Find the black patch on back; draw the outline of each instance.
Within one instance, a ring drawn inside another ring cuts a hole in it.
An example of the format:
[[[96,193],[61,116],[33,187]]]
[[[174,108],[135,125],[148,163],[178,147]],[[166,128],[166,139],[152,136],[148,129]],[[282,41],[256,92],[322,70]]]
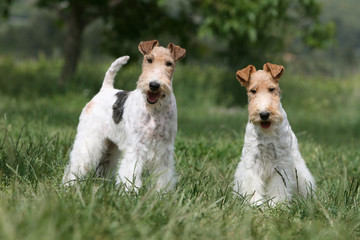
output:
[[[117,99],[113,105],[113,116],[112,116],[115,123],[118,124],[122,119],[123,114],[124,110],[124,105],[127,98],[129,94],[129,92],[125,91],[119,91],[116,95]]]

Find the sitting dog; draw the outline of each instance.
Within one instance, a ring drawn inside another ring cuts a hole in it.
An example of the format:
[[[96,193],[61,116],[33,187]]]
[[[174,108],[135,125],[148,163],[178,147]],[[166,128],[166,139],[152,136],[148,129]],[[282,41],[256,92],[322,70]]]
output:
[[[113,84],[115,76],[121,66],[127,63],[129,57],[125,56],[118,58],[107,71],[100,91],[84,108],[81,114],[75,141],[70,155],[70,159],[63,178],[63,184],[68,185],[92,171],[99,176],[116,176],[116,181],[125,185],[127,191],[131,189],[136,190],[142,186],[141,176],[145,167],[156,176],[156,189],[172,190],[176,182],[173,159],[175,138],[177,131],[177,113],[176,102],[172,87],[172,81],[176,62],[185,57],[186,50],[172,43],[165,48],[160,46],[157,40],[150,41],[140,42],[138,49],[144,56],[142,67],[142,73],[137,82],[137,88],[130,92],[114,89]]]
[[[251,195],[250,202],[260,205],[265,197],[269,197],[271,205],[282,201],[290,199],[294,193],[307,197],[315,188],[315,182],[313,177],[307,167],[299,151],[297,139],[290,126],[285,112],[280,101],[280,95],[279,80],[284,71],[284,67],[266,62],[262,70],[256,71],[255,67],[251,65],[237,72],[236,76],[241,85],[246,87],[249,105],[248,104],[249,119],[246,128],[244,145],[242,151],[242,155],[235,174],[234,191],[242,195]]]

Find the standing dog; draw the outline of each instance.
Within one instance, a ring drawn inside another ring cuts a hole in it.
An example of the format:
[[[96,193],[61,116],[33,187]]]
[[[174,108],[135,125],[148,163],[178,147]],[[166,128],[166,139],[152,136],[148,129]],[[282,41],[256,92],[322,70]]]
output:
[[[70,156],[70,161],[65,171],[63,182],[66,185],[94,170],[98,176],[113,176],[117,173],[116,177],[117,183],[123,183],[127,190],[132,189],[136,190],[142,186],[141,176],[144,168],[148,169],[157,176],[156,186],[157,190],[172,190],[176,182],[173,157],[174,151],[174,142],[177,131],[177,113],[176,102],[172,87],[172,80],[176,62],[185,57],[186,50],[171,43],[166,48],[160,47],[157,40],[140,42],[138,49],[144,56],[141,74],[137,82],[137,88],[130,92],[114,89],[113,84],[115,76],[121,66],[127,63],[129,56],[121,57],[112,63],[106,74],[100,91],[84,108],[81,114],[76,137]]]
[[[241,160],[237,168],[235,175],[235,180],[234,191],[243,195],[251,195],[250,201],[253,203],[261,204],[263,197],[270,197],[273,204],[291,198],[293,193],[297,193],[305,197],[315,189],[315,184],[314,179],[307,167],[299,151],[297,139],[290,126],[285,112],[280,102],[280,96],[279,79],[284,71],[284,67],[266,62],[262,70],[256,71],[255,67],[251,65],[237,72],[237,78],[241,85],[246,87],[249,101],[248,109],[249,113],[249,120],[246,127],[245,138]]]

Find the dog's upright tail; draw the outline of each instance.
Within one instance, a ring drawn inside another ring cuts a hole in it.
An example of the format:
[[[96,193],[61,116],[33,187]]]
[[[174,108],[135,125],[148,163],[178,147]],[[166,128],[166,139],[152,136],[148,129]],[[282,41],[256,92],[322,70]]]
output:
[[[123,65],[127,63],[130,57],[128,56],[122,56],[114,61],[109,68],[106,73],[105,76],[102,86],[101,90],[108,88],[113,88],[114,79],[117,73]]]

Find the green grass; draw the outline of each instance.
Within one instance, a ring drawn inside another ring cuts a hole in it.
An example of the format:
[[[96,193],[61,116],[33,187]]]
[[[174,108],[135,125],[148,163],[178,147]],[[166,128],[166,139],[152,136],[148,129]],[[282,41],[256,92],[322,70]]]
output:
[[[273,208],[265,207],[252,207],[242,199],[234,197],[231,191],[233,175],[240,156],[247,117],[244,94],[232,71],[222,68],[179,65],[175,74],[174,86],[178,104],[178,131],[175,156],[179,180],[175,191],[167,194],[158,193],[152,189],[149,176],[139,194],[126,194],[109,180],[88,178],[81,184],[66,191],[61,187],[61,178],[72,144],[79,115],[82,108],[100,86],[102,77],[108,63],[82,65],[74,83],[59,92],[54,85],[60,62],[56,60],[42,59],[35,61],[14,62],[3,58],[0,62],[0,204],[0,239],[215,239],[360,239],[360,147],[360,114],[358,104],[360,100],[360,83],[357,76],[340,79],[294,76],[288,71],[280,81],[283,94],[282,104],[287,112],[292,127],[298,138],[302,154],[317,182],[316,199],[296,199]],[[140,71],[139,65],[126,66],[120,73],[116,85],[131,90],[135,85],[136,77]]]

